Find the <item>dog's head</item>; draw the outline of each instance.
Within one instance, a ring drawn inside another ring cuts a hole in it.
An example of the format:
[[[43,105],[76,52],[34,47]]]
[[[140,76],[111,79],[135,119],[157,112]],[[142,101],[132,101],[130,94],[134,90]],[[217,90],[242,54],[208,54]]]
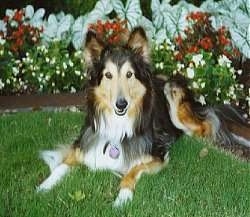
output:
[[[151,90],[151,72],[149,62],[149,47],[145,32],[142,28],[138,27],[132,31],[128,37],[127,45],[115,47],[106,44],[98,39],[95,33],[91,31],[87,33],[84,51],[84,58],[88,68],[89,84],[88,101],[94,104],[94,109],[99,113],[103,113],[120,117],[122,116],[126,116],[134,118],[138,116],[145,106],[143,102],[147,94],[150,94]]]
[[[179,74],[178,74],[174,76],[167,81],[164,87],[164,93],[167,99],[167,101],[171,104],[175,104],[173,105],[177,106],[187,101],[193,101],[193,97],[191,92],[188,88],[188,82],[186,78]]]

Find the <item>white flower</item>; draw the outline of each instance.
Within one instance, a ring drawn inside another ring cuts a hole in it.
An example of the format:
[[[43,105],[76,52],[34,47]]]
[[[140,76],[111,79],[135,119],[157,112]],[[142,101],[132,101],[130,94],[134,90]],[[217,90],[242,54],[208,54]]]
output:
[[[242,70],[241,69],[236,72],[240,75],[242,74]]]
[[[51,65],[55,64],[55,57],[53,57],[50,62]]]
[[[244,84],[240,84],[240,88],[243,89],[244,88]]]
[[[56,74],[59,75],[60,73],[60,71],[58,70],[56,70]]]
[[[177,70],[182,70],[180,69],[184,68],[184,64],[178,63],[177,64]]]
[[[49,63],[50,61],[50,60],[47,56],[45,59],[46,63]]]
[[[192,83],[192,87],[196,89],[200,88],[199,87],[197,83],[198,82],[193,81]]]
[[[64,61],[63,63],[63,67],[66,71],[67,67],[67,65]]]
[[[9,77],[6,81],[7,84],[10,84],[10,80]]]
[[[194,55],[192,58],[192,62],[193,61],[196,67],[200,65],[202,60],[203,60],[203,55],[201,54],[196,54],[198,55]]]
[[[194,69],[193,68],[189,68],[188,66],[187,71],[187,77],[191,79],[194,78]]]
[[[159,65],[159,68],[162,69],[164,68],[164,63],[162,61]]]
[[[61,76],[64,77],[65,75],[65,73],[63,71]]]
[[[13,67],[12,70],[13,74],[16,76],[19,72],[18,68],[17,67]]]
[[[69,61],[69,66],[72,67],[75,65],[73,63],[70,59]]]
[[[76,91],[77,90],[73,87],[71,87],[70,91],[71,93],[75,93]]]
[[[201,94],[198,100],[202,105],[206,105],[205,97],[202,95]]]
[[[0,90],[4,88],[5,84],[3,83],[1,79],[0,80]]]
[[[12,28],[13,27],[18,27],[18,23],[14,20],[11,20],[10,24]]]
[[[231,60],[230,60],[224,55],[220,55],[218,59],[218,64],[221,66],[227,66],[229,68],[231,65]]]
[[[45,81],[46,79],[48,81],[50,78],[50,76],[46,75],[45,77]]]
[[[32,75],[34,78],[36,74],[33,72],[32,71]]]
[[[4,54],[4,50],[0,50],[0,55],[2,56]]]
[[[0,45],[4,45],[6,41],[5,39],[0,38]]]
[[[223,103],[226,104],[230,104],[229,100],[224,100]]]
[[[78,70],[76,70],[75,73],[76,75],[80,76],[81,72]]]
[[[201,84],[201,88],[204,88],[205,86],[205,82],[202,82]]]
[[[55,85],[54,81],[53,83],[52,81],[52,87],[56,86]]]

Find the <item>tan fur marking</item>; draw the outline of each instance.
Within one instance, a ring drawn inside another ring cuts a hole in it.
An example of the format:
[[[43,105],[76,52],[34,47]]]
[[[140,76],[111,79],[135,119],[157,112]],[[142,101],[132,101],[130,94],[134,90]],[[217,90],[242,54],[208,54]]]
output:
[[[239,137],[247,138],[245,139],[250,140],[250,125],[249,127],[245,126],[243,126],[234,122],[227,121],[227,125],[230,131],[236,135],[241,136]]]
[[[184,103],[180,105],[179,106],[177,110],[178,112],[177,114],[180,121],[181,122],[192,131],[194,135],[205,137],[209,137],[212,136],[212,127],[210,123],[204,120],[201,120],[196,117],[193,113],[190,107],[189,103]]]
[[[81,150],[79,149],[81,148],[77,148],[75,149],[71,149],[66,156],[63,161],[63,163],[64,163],[71,166],[76,165],[82,162],[83,158],[83,154]]]
[[[161,160],[157,159],[153,159],[152,161],[146,163],[142,163],[133,167],[122,179],[120,185],[121,188],[129,188],[130,190],[134,190],[137,180],[139,179],[141,174],[144,172],[151,174],[159,171],[163,168],[165,164]]]

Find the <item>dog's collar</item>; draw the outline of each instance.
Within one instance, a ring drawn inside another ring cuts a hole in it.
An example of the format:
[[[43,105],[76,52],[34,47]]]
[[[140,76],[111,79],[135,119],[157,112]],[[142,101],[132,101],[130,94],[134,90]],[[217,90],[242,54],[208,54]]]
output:
[[[106,144],[104,146],[103,150],[103,154],[105,154],[107,150],[108,147],[109,152],[109,156],[114,159],[117,159],[119,157],[120,153],[120,151],[118,147],[114,145],[113,146],[110,142],[106,142]]]

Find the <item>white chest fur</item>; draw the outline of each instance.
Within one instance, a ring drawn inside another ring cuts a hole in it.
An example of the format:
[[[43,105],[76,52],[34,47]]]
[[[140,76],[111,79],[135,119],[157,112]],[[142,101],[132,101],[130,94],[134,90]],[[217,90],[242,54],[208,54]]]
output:
[[[97,169],[104,170],[110,170],[115,171],[120,173],[124,173],[128,170],[128,166],[126,164],[124,160],[124,155],[122,151],[121,146],[120,144],[116,144],[116,146],[119,150],[120,153],[118,158],[112,158],[109,153],[109,149],[111,148],[111,144],[106,147],[105,148],[107,140],[105,138],[101,137],[100,137],[98,141],[89,149],[87,153],[86,152],[84,158],[84,162],[90,169],[95,170],[99,170]]]

